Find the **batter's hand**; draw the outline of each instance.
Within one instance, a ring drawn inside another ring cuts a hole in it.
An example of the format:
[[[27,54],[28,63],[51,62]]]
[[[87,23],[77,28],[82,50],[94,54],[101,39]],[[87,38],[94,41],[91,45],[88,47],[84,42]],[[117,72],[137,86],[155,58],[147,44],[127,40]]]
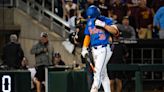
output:
[[[105,22],[102,21],[98,19],[95,20],[95,25],[100,27],[104,27],[106,25]]]
[[[111,25],[111,27],[115,28],[116,32],[117,30],[116,34],[114,34],[115,37],[119,37],[120,33],[117,26],[115,25]]]
[[[82,50],[81,54],[83,57],[84,59],[87,53],[88,54],[89,53],[86,47],[83,47]]]
[[[89,64],[93,72],[96,72],[94,66],[94,65],[89,56],[89,54],[86,54],[85,56],[86,60]]]

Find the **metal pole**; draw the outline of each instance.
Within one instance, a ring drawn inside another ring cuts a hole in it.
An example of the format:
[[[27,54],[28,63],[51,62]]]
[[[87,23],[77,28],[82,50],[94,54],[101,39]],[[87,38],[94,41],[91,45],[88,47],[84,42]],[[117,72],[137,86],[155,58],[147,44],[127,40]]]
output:
[[[19,5],[19,0],[16,0],[16,6],[18,9]]]
[[[54,4],[54,0],[52,0],[51,3],[51,11],[54,15],[55,10],[54,12],[54,6],[55,8]],[[51,15],[51,23],[50,30],[54,29],[53,28],[53,17]]]
[[[27,12],[30,16],[30,1],[27,1]]]
[[[45,70],[45,92],[48,92],[48,67],[46,67]]]
[[[136,79],[135,80],[135,92],[143,92],[143,87],[142,76],[142,72],[140,71],[136,71],[135,74]]]

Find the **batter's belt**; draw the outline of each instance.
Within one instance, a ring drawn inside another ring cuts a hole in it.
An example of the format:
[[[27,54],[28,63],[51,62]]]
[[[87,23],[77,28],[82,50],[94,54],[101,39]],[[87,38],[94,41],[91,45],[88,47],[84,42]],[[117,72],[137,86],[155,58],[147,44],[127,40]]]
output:
[[[103,45],[94,46],[91,48],[96,49],[103,48],[109,46],[109,44],[105,44]]]

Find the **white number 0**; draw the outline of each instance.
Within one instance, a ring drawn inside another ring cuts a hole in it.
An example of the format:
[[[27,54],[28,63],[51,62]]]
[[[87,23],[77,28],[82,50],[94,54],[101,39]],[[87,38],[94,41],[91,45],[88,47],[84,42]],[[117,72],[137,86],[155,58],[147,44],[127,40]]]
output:
[[[2,92],[11,92],[11,77],[8,75],[4,75],[2,78]],[[6,86],[5,82],[6,78],[8,83],[6,84],[8,84],[6,89],[5,86]]]

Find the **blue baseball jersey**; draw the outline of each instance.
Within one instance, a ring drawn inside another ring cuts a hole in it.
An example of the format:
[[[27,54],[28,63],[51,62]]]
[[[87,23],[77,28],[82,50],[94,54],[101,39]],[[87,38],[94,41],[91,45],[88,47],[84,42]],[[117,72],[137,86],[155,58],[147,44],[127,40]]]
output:
[[[113,23],[112,19],[110,18],[108,18],[104,16],[100,16],[97,18],[92,18],[88,19],[86,27],[84,33],[85,35],[89,35],[90,37],[90,43],[91,47],[101,45],[111,44],[110,43],[109,41],[110,33],[103,28],[99,28],[95,26],[95,20],[98,19],[105,22],[107,25],[112,25]]]

